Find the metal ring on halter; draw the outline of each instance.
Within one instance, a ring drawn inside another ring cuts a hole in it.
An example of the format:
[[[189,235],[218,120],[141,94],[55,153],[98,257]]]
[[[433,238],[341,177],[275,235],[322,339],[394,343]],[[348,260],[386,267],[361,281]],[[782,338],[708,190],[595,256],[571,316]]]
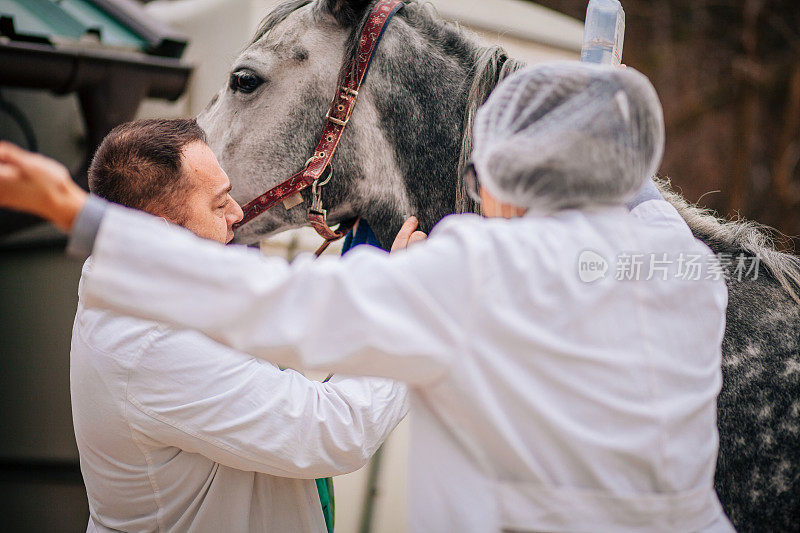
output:
[[[312,184],[312,201],[311,210],[324,214],[325,211],[322,206],[321,192],[319,188],[323,186],[329,182],[333,175],[333,168],[330,164],[325,168],[329,169],[329,174],[323,181],[315,180]]]
[[[325,185],[329,182],[333,175],[333,168],[330,162],[324,170],[329,169],[329,173],[327,177],[317,185],[321,186]],[[318,157],[316,155],[309,158],[305,163],[304,168],[308,168],[309,164]],[[316,187],[318,180],[314,180],[312,187]]]
[[[325,180],[319,181],[318,186],[323,186],[327,184],[331,179],[333,175],[333,168],[330,162],[326,168],[329,170],[328,176],[324,179]],[[315,184],[317,184],[317,181],[315,181]]]

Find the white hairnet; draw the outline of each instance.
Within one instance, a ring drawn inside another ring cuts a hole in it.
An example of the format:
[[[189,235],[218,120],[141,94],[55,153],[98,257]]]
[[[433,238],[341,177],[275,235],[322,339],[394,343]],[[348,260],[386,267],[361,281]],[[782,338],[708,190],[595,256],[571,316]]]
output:
[[[472,159],[481,185],[502,202],[543,211],[600,204],[624,203],[656,172],[663,154],[664,136],[663,112],[656,92],[646,77],[633,69],[575,62],[558,62],[537,65],[521,70],[500,84],[478,112],[474,131]]]

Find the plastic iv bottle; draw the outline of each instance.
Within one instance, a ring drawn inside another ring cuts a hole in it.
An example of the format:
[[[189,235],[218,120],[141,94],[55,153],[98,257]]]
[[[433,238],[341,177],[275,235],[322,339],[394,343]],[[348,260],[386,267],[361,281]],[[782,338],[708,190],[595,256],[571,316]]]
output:
[[[623,8],[618,0],[590,0],[588,5],[585,24],[584,37],[581,55],[581,61],[618,66],[621,62],[625,27],[625,16]],[[647,200],[663,200],[663,197],[652,179],[647,179],[633,198],[626,205],[631,209]]]
[[[586,62],[614,65],[620,65],[621,61],[625,28],[625,14],[619,0],[590,0],[587,9],[585,24],[584,37],[581,54],[581,61]]]

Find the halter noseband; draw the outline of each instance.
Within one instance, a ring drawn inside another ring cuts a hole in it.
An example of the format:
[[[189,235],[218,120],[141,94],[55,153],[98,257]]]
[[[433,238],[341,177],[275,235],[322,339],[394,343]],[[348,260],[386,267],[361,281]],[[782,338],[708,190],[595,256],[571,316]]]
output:
[[[302,170],[275,187],[269,190],[242,207],[244,214],[243,219],[233,227],[237,229],[282,201],[287,210],[303,202],[300,191],[312,186],[312,202],[307,215],[309,223],[325,241],[316,254],[322,253],[330,243],[343,237],[355,225],[356,219],[340,224],[338,230],[331,229],[326,220],[327,211],[322,207],[321,188],[334,176],[331,161],[354,109],[360,88],[368,71],[374,53],[390,20],[403,5],[401,0],[381,0],[373,8],[361,34],[357,51],[347,65],[343,85],[339,87],[326,117],[326,122],[313,156],[309,158]]]

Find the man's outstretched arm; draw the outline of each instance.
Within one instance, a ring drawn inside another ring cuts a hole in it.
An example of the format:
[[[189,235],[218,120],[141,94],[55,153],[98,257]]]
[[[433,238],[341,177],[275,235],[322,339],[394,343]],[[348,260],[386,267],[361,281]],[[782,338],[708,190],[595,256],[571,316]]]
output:
[[[72,234],[71,241],[78,239],[83,218],[102,221],[93,250],[95,269],[87,284],[87,301],[104,308],[200,330],[218,341],[258,357],[298,368],[317,368],[349,374],[382,376],[417,384],[435,381],[445,373],[464,345],[463,332],[473,304],[470,291],[473,265],[458,261],[459,241],[468,237],[458,234],[412,250],[395,261],[374,250],[350,254],[344,260],[288,265],[282,260],[265,258],[258,253],[222,247],[176,228],[157,223],[149,215],[109,204],[99,218],[87,216],[87,195],[71,182],[64,166],[4,142],[0,146],[0,205],[44,216]],[[422,238],[407,227],[407,243]]]
[[[212,338],[251,355],[295,368],[317,369],[347,374],[389,377],[415,384],[430,383],[442,377],[464,346],[464,323],[471,315],[472,297],[466,277],[471,276],[471,264],[457,261],[459,245],[454,238],[433,239],[396,257],[365,246],[340,259],[298,260],[290,265],[282,258],[268,257],[241,247],[225,247],[211,241],[200,239],[186,230],[161,224],[156,218],[137,211],[110,205],[105,215],[93,251],[93,270],[85,279],[86,304],[134,316],[175,324],[204,332]]]

